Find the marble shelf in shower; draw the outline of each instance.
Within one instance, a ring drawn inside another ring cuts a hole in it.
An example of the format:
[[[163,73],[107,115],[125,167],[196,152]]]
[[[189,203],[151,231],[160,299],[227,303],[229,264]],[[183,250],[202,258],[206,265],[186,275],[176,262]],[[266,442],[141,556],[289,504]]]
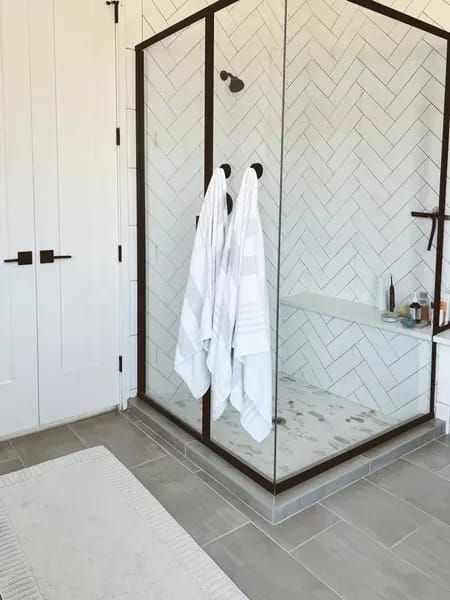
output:
[[[433,339],[436,343],[444,345],[450,346],[450,330],[446,331],[436,335]]]
[[[322,314],[332,317],[358,323],[402,335],[413,337],[424,340],[432,341],[431,327],[407,329],[402,326],[400,322],[394,323],[387,323],[381,320],[380,313],[375,307],[361,303],[337,298],[309,292],[304,292],[281,298],[281,304],[292,307]]]

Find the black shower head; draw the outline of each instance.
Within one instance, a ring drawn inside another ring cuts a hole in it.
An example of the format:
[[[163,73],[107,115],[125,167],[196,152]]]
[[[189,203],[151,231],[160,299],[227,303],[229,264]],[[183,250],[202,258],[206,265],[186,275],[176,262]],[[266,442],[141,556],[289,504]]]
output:
[[[245,86],[244,82],[242,80],[235,76],[230,73],[223,70],[220,74],[221,80],[226,81],[229,77],[230,81],[229,88],[232,93],[237,93],[243,90]]]

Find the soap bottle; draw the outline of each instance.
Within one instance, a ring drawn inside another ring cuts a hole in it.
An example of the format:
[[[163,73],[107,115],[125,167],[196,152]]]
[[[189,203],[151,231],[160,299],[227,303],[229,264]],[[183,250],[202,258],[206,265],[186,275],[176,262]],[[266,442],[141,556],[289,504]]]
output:
[[[414,294],[412,301],[409,308],[410,312],[410,316],[416,323],[420,323],[421,319],[421,306],[418,301],[417,294]]]
[[[421,306],[421,317],[422,321],[424,321],[428,323],[430,322],[430,303],[428,294],[425,290],[419,293],[419,295],[418,300]]]
[[[389,308],[390,312],[394,312],[395,308],[395,289],[394,287],[392,274],[391,273],[391,278],[389,292],[389,300],[390,300],[389,304]]]

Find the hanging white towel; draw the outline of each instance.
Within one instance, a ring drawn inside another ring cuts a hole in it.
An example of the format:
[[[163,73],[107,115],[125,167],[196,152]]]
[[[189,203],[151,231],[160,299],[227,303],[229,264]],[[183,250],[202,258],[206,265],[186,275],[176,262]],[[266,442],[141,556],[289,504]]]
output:
[[[224,246],[228,217],[226,199],[226,178],[222,168],[216,168],[213,173],[202,207],[199,218],[190,265],[190,270],[183,303],[174,367],[176,372],[182,377],[195,398],[200,398],[208,391],[211,381],[210,374],[207,364],[207,355],[212,333],[214,302],[216,291],[216,282]]]
[[[212,400],[213,418],[218,419],[224,412],[229,398],[241,415],[241,424],[252,437],[260,443],[272,431],[272,375],[270,333],[270,316],[265,271],[264,241],[258,206],[258,180],[254,169],[248,168],[245,173],[229,227],[220,269],[214,315],[213,334],[208,359],[208,365],[212,375]]]

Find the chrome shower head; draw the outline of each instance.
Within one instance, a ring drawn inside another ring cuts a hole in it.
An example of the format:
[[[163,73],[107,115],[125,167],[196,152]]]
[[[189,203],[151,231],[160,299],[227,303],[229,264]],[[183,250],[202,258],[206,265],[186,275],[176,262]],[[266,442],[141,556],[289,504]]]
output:
[[[226,82],[229,77],[230,81],[229,88],[232,93],[237,93],[243,90],[245,86],[244,82],[242,80],[228,72],[223,70],[220,74],[221,79]]]

